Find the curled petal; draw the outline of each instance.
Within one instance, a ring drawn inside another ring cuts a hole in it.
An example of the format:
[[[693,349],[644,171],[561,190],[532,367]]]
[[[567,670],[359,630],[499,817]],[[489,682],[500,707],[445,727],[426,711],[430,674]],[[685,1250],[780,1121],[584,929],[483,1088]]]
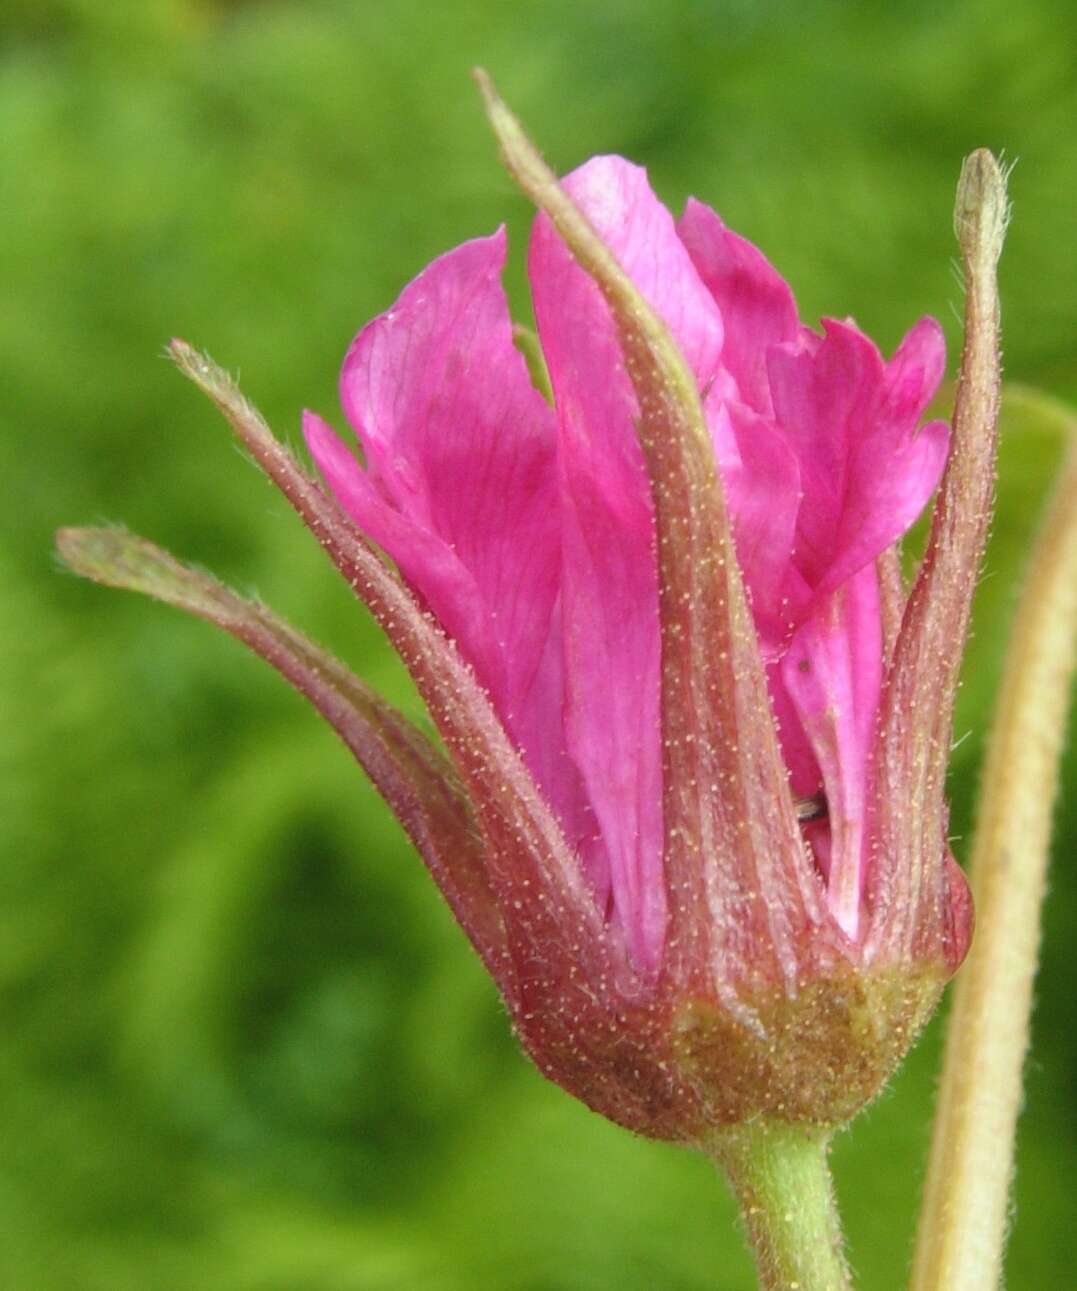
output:
[[[594,830],[579,774],[565,751],[560,718],[565,688],[558,605],[561,547],[553,414],[535,387],[516,345],[501,278],[505,256],[504,231],[468,242],[436,259],[405,289],[393,307],[363,328],[351,345],[341,375],[341,401],[364,450],[365,470],[321,419],[307,413],[303,431],[315,461],[342,506],[365,534],[384,549],[472,666],[575,848],[582,847]]]
[[[925,425],[899,449],[886,457],[873,460],[870,453],[864,453],[865,460],[857,459],[836,538],[833,563],[820,584],[820,591],[827,592],[883,553],[907,532],[922,512],[936,489],[946,464],[950,440],[950,426],[944,421],[932,421]]]
[[[908,530],[927,504],[942,476],[951,442],[948,424],[935,420],[919,428],[920,419],[937,390],[945,369],[945,342],[940,325],[932,318],[923,318],[911,328],[886,366],[870,431],[854,440],[849,484],[837,541],[835,562],[823,586],[835,587],[863,564],[881,554]]]
[[[852,324],[826,319],[824,340],[814,353],[797,346],[776,347],[769,354],[768,367],[776,417],[799,460],[804,501],[799,511],[794,564],[817,595],[827,594],[886,549],[912,525],[936,486],[947,458],[948,428],[936,421],[917,432],[918,419],[937,382],[937,351],[925,366],[914,363],[913,352],[928,348],[928,332],[937,325],[924,323],[912,331],[890,365],[885,365],[874,344]]]
[[[919,320],[906,334],[892,358],[886,365],[885,381],[887,389],[884,404],[886,419],[905,429],[916,424],[938,389],[945,372],[946,353],[944,336],[940,324],[934,318],[926,317]]]
[[[815,355],[795,345],[775,347],[768,354],[768,370],[776,418],[799,461],[804,499],[798,518],[795,565],[813,590],[827,577],[838,555],[837,538],[851,478],[854,438],[865,433],[884,372],[881,356],[870,340],[852,326],[827,320],[825,338]]]
[[[759,250],[746,239],[729,230],[714,210],[692,197],[676,227],[679,235],[689,252],[700,279],[710,291],[722,315],[726,327],[722,361],[736,383],[740,398],[759,414],[769,415],[773,412],[765,356],[772,345],[796,343],[801,331],[795,301],[788,285]]]

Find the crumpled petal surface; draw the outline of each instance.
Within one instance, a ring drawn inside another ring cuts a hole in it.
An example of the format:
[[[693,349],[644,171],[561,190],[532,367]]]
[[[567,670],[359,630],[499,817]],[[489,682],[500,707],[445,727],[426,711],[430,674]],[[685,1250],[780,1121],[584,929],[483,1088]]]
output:
[[[654,510],[636,428],[639,411],[608,305],[543,213],[536,221],[527,262],[538,329],[555,403],[552,410],[534,389],[514,344],[501,279],[504,233],[466,243],[433,263],[352,343],[341,378],[342,403],[362,449],[364,465],[322,420],[308,413],[303,428],[313,455],[336,497],[361,528],[385,550],[470,663],[560,821],[611,927],[620,930],[635,966],[649,973],[660,963],[666,923],[663,851],[660,651]],[[889,362],[853,323],[826,319],[821,335],[800,324],[791,289],[761,253],[694,198],[676,224],[639,168],[617,157],[597,157],[562,183],[673,337],[697,383],[722,482],[793,792],[807,798],[824,791],[829,817],[805,829],[836,924],[855,943],[869,838],[870,755],[883,671],[876,559],[909,528],[938,484],[948,451],[948,427],[919,424],[945,365],[941,328],[930,318],[915,324]]]

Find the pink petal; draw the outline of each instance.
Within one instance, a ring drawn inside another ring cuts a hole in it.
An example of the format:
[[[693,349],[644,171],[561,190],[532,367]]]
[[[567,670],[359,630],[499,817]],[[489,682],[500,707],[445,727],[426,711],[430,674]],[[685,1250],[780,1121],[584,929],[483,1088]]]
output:
[[[767,351],[771,345],[796,342],[800,332],[795,301],[787,283],[753,244],[728,229],[713,209],[691,198],[676,228],[703,282],[713,295],[725,323],[724,365],[736,382],[741,399],[758,413],[768,414],[772,411],[766,363]]]
[[[794,345],[773,347],[768,354],[768,371],[776,418],[800,463],[804,499],[798,519],[795,564],[811,587],[819,586],[835,560],[837,535],[849,480],[850,453],[854,436],[864,432],[883,373],[882,361],[874,345],[855,328],[827,320],[825,339],[815,355]]]
[[[303,419],[304,438],[318,468],[339,503],[366,535],[392,556],[407,581],[416,589],[448,634],[452,636],[484,685],[494,695],[503,695],[507,692],[506,667],[502,652],[484,617],[473,612],[481,597],[474,577],[443,537],[413,520],[384,497],[375,482],[332,428],[314,413],[306,412]]]
[[[945,373],[945,339],[940,325],[934,318],[924,317],[917,322],[904,337],[893,357],[886,366],[887,406],[891,419],[900,424],[916,423],[933,397]]]
[[[868,565],[820,604],[796,634],[781,666],[781,677],[821,771],[828,811],[829,855],[825,859],[829,903],[836,920],[852,940],[857,939],[865,861],[868,757],[873,737],[882,673],[882,647],[877,575],[873,565]]]
[[[665,922],[659,690],[659,646],[653,510],[634,424],[638,410],[609,312],[595,284],[577,265],[544,215],[536,220],[529,261],[536,316],[558,409],[565,516],[563,605],[568,676],[566,721],[569,749],[581,769],[608,850],[614,907],[636,963],[653,969],[661,951]],[[671,216],[652,194],[644,171],[616,157],[599,157],[587,163],[564,181],[568,190],[652,306],[667,323],[702,387],[718,374],[722,339],[721,319],[676,234]]]
[[[768,666],[768,685],[772,708],[778,732],[784,765],[788,771],[792,793],[800,799],[813,798],[822,788],[822,774],[810,740],[805,731],[796,705],[785,684],[783,673],[783,657]]]
[[[814,353],[795,345],[772,348],[767,362],[776,417],[799,461],[804,498],[798,519],[794,563],[807,582],[820,595],[833,590],[876,557],[909,528],[933,492],[945,463],[949,433],[943,423],[931,423],[917,433],[916,423],[941,371],[937,326],[927,319],[913,330],[889,365],[885,365],[874,344],[852,324],[825,320],[825,338]]]
[[[850,482],[837,534],[832,565],[821,590],[829,590],[884,551],[907,531],[921,514],[940,481],[947,460],[950,438],[949,425],[940,420],[925,425],[901,447],[888,454],[873,451],[867,443],[854,459]]]
[[[506,249],[503,230],[467,243],[437,259],[406,288],[394,306],[363,329],[350,347],[341,376],[342,401],[365,452],[366,471],[321,420],[308,415],[303,427],[316,462],[345,510],[395,561],[411,586],[454,640],[489,693],[497,711],[575,844],[594,832],[577,773],[564,750],[560,718],[564,676],[557,621],[560,555],[560,527],[554,415],[531,384],[524,361],[513,344],[507,304],[500,279]]]
[[[476,579],[517,670],[521,652],[532,668],[541,656],[557,587],[558,547],[557,487],[554,460],[556,441],[553,415],[531,383],[523,359],[513,345],[507,304],[500,281],[505,251],[504,232],[467,243],[435,261],[406,289],[394,307],[360,331],[345,360],[340,386],[345,410],[362,443],[370,474],[388,500],[402,513],[442,538]]]
[[[971,892],[966,876],[951,854],[947,851],[944,862],[943,937],[943,951],[946,963],[951,972],[955,972],[964,960],[971,944],[975,921],[974,906]]]
[[[885,368],[870,431],[853,442],[849,483],[836,545],[837,556],[826,585],[831,588],[902,536],[920,515],[941,479],[949,450],[949,426],[938,420],[918,428],[918,423],[943,377],[945,366],[945,342],[940,325],[932,318],[923,318],[910,330]]]
[[[775,425],[740,402],[707,400],[706,408],[732,524],[738,561],[744,578],[764,658],[772,658],[786,645],[801,608],[809,598],[808,589],[791,563],[800,499],[800,467],[795,455]],[[733,449],[725,448],[727,438],[732,441]]]
[[[652,307],[665,322],[702,388],[715,376],[722,350],[723,334],[722,315],[700,279],[677,233],[672,216],[651,190],[645,169],[616,156],[599,156],[589,160],[563,180],[563,185]],[[536,222],[536,233],[549,222],[541,214]],[[599,294],[587,278],[593,296]],[[576,268],[575,273],[583,277],[583,271]]]

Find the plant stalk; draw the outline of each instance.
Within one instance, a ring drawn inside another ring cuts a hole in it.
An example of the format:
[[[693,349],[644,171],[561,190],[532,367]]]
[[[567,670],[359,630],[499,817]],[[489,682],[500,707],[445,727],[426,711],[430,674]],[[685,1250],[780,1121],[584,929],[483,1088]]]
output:
[[[1036,544],[1015,619],[981,790],[980,817],[969,866],[977,917],[975,942],[957,981],[947,1035],[946,1052],[911,1285],[913,1291],[991,1291],[999,1285],[1007,1227],[1016,1125],[1021,1105],[1023,1065],[1029,1042],[1029,1023],[1054,802],[1077,642],[1077,448],[1071,448],[1062,478]]]
[[[758,1120],[721,1130],[707,1146],[709,1154],[724,1169],[739,1204],[758,1270],[761,1291],[851,1291],[852,1284],[843,1253],[843,1243],[827,1160],[830,1131],[819,1127]]]

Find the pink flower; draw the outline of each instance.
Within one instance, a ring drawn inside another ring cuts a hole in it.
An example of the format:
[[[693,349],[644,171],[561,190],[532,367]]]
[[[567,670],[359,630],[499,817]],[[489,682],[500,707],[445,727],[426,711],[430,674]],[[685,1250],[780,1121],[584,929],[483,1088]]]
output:
[[[351,344],[341,376],[341,401],[362,448],[365,468],[319,417],[305,415],[306,442],[337,499],[361,530],[387,552],[469,662],[585,871],[597,904],[641,974],[659,970],[665,941],[659,624],[654,509],[635,424],[639,412],[608,307],[543,214],[530,241],[529,276],[555,407],[539,395],[519,354],[503,289],[504,232],[468,243],[436,260]],[[856,952],[870,851],[870,761],[884,673],[878,559],[908,530],[937,486],[946,459],[948,430],[942,422],[918,425],[945,369],[942,330],[929,318],[913,327],[889,363],[851,322],[826,321],[822,337],[799,323],[791,291],[759,251],[726,228],[711,209],[692,200],[678,225],[652,194],[644,171],[617,157],[601,157],[576,170],[563,184],[678,343],[698,385],[726,495],[793,792],[827,804],[807,833],[830,916]]]
[[[290,458],[220,370],[177,341],[177,361],[212,396],[381,623],[420,686],[449,757],[288,626],[144,543],[114,534],[65,534],[64,557],[90,577],[148,591],[224,626],[270,660],[335,726],[401,818],[502,992],[522,1042],[545,1073],[605,1115],[649,1135],[699,1141],[713,1125],[758,1116],[840,1122],[871,1097],[900,1058],[968,946],[971,913],[965,883],[947,852],[942,788],[956,674],[987,518],[993,444],[956,444],[947,469],[949,427],[923,417],[945,369],[942,332],[931,318],[915,323],[889,360],[850,320],[801,325],[790,289],[759,251],[694,199],[677,223],[650,191],[644,171],[617,157],[595,157],[558,185],[506,120],[498,128],[511,167],[540,205],[527,262],[551,403],[532,378],[501,287],[505,232],[468,242],[431,263],[349,347],[340,394],[363,459],[316,414],[304,415],[304,436],[332,499]],[[927,558],[907,599],[895,547],[934,492],[947,468]]]

